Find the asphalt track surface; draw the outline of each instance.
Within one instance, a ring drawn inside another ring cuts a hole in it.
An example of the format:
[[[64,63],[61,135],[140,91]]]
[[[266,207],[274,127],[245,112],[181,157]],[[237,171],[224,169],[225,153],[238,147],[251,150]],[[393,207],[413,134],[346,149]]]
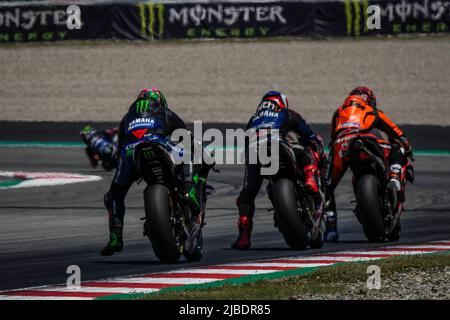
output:
[[[81,269],[82,280],[92,280],[110,277],[163,271],[205,265],[302,254],[307,255],[320,252],[379,246],[367,242],[353,213],[352,194],[349,174],[345,177],[337,191],[339,218],[340,243],[326,244],[321,250],[295,251],[289,249],[273,225],[273,218],[264,188],[259,192],[251,250],[243,252],[229,249],[237,234],[235,199],[239,192],[242,181],[243,167],[235,165],[220,166],[221,173],[212,173],[209,182],[216,190],[209,198],[204,232],[205,240],[205,251],[203,259],[197,263],[188,263],[182,258],[179,263],[171,265],[160,263],[153,253],[148,239],[142,236],[142,222],[138,219],[144,216],[142,192],[144,184],[132,186],[126,201],[127,208],[124,233],[125,246],[122,252],[110,257],[101,257],[99,252],[108,239],[107,216],[103,204],[103,194],[107,191],[113,173],[91,168],[81,148],[41,148],[1,147],[0,152],[0,170],[9,170],[65,172],[101,175],[101,181],[58,186],[0,190],[0,290],[14,289],[48,284],[65,283],[67,277],[66,270],[69,265],[78,265]],[[406,210],[402,219],[403,231],[400,243],[420,242],[434,240],[447,239],[450,233],[450,157],[420,156],[415,159],[416,183],[408,186]],[[448,149],[443,141],[440,149]]]

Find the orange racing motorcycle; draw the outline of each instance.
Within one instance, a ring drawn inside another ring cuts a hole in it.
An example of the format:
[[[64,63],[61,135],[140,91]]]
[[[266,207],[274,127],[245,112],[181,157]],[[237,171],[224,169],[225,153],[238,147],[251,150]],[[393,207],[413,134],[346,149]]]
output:
[[[414,179],[414,172],[412,164],[414,160],[412,153],[406,154],[404,163],[401,172],[402,189],[400,190],[390,183],[388,175],[389,167],[388,158],[393,145],[401,146],[400,142],[394,141],[390,143],[384,133],[380,131],[373,133],[358,133],[346,135],[340,139],[346,139],[342,144],[342,152],[353,174],[353,186],[356,199],[356,207],[354,211],[358,221],[362,224],[365,235],[370,242],[383,242],[386,238],[391,241],[399,241],[401,229],[400,218],[404,208],[404,194],[406,181],[413,183]]]

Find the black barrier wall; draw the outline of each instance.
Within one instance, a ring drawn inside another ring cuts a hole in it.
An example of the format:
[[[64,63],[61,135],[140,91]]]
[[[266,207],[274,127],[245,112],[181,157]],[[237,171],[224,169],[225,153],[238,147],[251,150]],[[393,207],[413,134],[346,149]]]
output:
[[[145,2],[133,4],[115,4],[79,5],[81,24],[80,29],[69,29],[68,24],[67,5],[41,4],[43,5],[0,6],[0,42],[50,41],[72,39],[125,39],[134,40],[208,38],[250,38],[274,36],[309,36],[313,37],[378,35],[413,33],[448,33],[450,25],[450,1],[419,0],[415,1],[397,0],[340,0],[319,2],[309,1],[275,2],[231,2],[203,3],[199,2],[173,3],[159,3]],[[380,21],[379,28],[368,26],[367,21],[377,15],[370,9],[374,4],[380,8]]]

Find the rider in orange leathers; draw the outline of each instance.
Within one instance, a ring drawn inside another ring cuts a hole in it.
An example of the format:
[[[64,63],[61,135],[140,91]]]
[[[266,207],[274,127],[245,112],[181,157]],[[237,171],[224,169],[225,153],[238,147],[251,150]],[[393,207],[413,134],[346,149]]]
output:
[[[348,164],[342,153],[343,146],[347,143],[348,139],[351,135],[369,133],[374,134],[380,141],[391,142],[391,148],[388,159],[389,165],[389,183],[396,188],[399,193],[400,201],[404,203],[404,187],[405,167],[407,159],[407,155],[411,153],[412,149],[408,139],[402,130],[381,111],[376,106],[376,97],[370,89],[365,87],[358,87],[353,89],[342,105],[335,112],[332,119],[331,128],[330,154],[326,177],[327,183],[327,191],[326,224],[325,241],[332,242],[338,241],[336,205],[334,195],[334,191],[346,171]]]

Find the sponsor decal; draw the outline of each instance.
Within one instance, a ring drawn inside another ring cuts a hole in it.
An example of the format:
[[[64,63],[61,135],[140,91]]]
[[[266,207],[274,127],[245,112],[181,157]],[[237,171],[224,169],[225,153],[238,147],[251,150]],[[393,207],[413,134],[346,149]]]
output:
[[[405,1],[407,0],[391,1],[348,0],[344,0],[347,34],[357,36],[368,34],[375,34],[380,32],[376,30],[368,30],[367,26],[368,14],[367,10],[370,4],[376,4],[381,10],[381,27],[382,33],[394,34],[399,33],[440,33],[449,31],[450,19],[450,1],[429,0]]]
[[[261,112],[262,110],[266,110],[268,109],[278,113],[279,112],[282,110],[277,103],[273,103],[275,102],[268,100],[264,100],[266,101],[261,102],[259,106],[258,107],[257,112]]]
[[[17,6],[19,7],[5,7],[0,9],[0,42],[5,42],[14,41],[18,42],[25,41],[39,41],[61,40],[66,38],[67,34],[67,30],[66,25],[68,16],[65,7],[56,7],[46,6],[29,8]]]
[[[137,5],[141,22],[141,38],[148,39],[177,37],[198,38],[208,38],[245,37],[268,36],[273,26],[281,26],[289,24],[284,12],[285,8],[279,4],[255,4],[241,3],[225,4],[221,3],[217,4],[197,4],[171,5],[146,3],[142,3]]]
[[[128,133],[129,132],[138,128],[145,127],[145,128],[154,127],[155,123],[155,120],[150,118],[137,118],[129,123],[128,129]]]
[[[30,9],[24,10],[20,7],[11,7],[13,8],[8,8],[4,11],[0,12],[0,27],[15,28],[20,28],[24,30],[30,30],[38,26],[42,26],[55,25],[66,26],[67,16],[66,10],[60,9],[46,9],[46,8],[31,10]]]
[[[35,187],[52,186],[70,184],[74,183],[89,182],[101,180],[101,176],[91,175],[87,175],[71,173],[51,172],[32,172],[10,171],[0,171],[0,189],[24,188]]]
[[[186,36],[189,38],[203,38],[216,37],[220,38],[233,37],[253,37],[268,36],[273,28],[276,26],[287,24],[287,20],[283,15],[284,8],[280,5],[260,5],[244,4],[234,5],[215,4],[205,5],[198,4],[193,7],[170,8],[169,17],[169,23],[180,23],[186,30]]]
[[[255,121],[266,118],[277,118],[279,117],[279,113],[273,111],[267,110],[265,110],[260,112],[254,117],[253,121]]]
[[[164,33],[164,27],[165,21],[164,17],[165,9],[165,5],[161,3],[156,4],[150,3],[141,3],[136,6],[138,6],[139,14],[141,22],[141,37],[145,39],[150,39],[159,38],[163,37]]]
[[[346,122],[342,124],[342,127],[360,127],[361,125],[360,123],[356,122]]]
[[[229,27],[241,23],[252,23],[267,22],[285,24],[288,22],[283,15],[284,8],[280,5],[241,5],[237,6],[234,4],[229,5],[217,4],[206,5],[198,4],[193,7],[174,7],[170,8],[168,17],[169,23],[181,22],[184,27],[193,26],[198,26],[208,24],[222,24]]]
[[[361,1],[357,0],[344,0],[345,8],[345,12],[347,25],[347,35],[354,35],[359,36],[361,32],[361,20],[365,22],[368,18],[368,14],[367,9],[369,5],[369,0],[363,0]],[[366,23],[364,23],[363,31],[366,32],[368,31]]]
[[[137,139],[141,139],[147,131],[149,129],[139,129],[141,130],[136,130],[132,131],[132,133]]]

